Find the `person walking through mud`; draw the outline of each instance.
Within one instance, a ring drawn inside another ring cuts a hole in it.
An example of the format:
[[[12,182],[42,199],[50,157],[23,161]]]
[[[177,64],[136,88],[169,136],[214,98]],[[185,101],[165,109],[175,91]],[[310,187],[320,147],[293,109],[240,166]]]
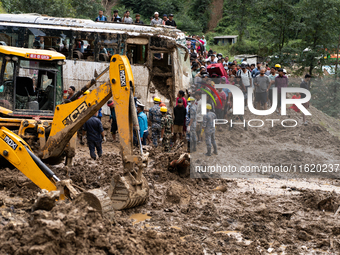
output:
[[[152,141],[154,146],[157,147],[158,145],[158,138],[160,137],[161,127],[161,121],[162,115],[160,111],[161,107],[159,105],[161,101],[162,100],[158,97],[154,97],[154,106],[149,109],[149,118],[148,123],[149,121],[149,126],[151,126],[152,136]]]
[[[116,118],[115,110],[114,106],[114,102],[111,100],[110,99],[107,103],[107,105],[110,109],[111,112],[109,122],[111,122],[111,131],[110,129],[113,138],[113,142],[117,141],[116,140],[116,135],[118,128]]]
[[[96,149],[99,159],[102,155],[102,141],[106,140],[104,133],[104,130],[101,121],[97,118],[98,112],[96,112],[94,116],[93,116],[84,124],[83,129],[87,136],[87,143],[90,151],[90,155],[92,159],[96,160],[97,156],[95,152]]]
[[[214,120],[217,118],[215,113],[211,111],[213,109],[212,108],[211,104],[206,104],[207,114],[203,116],[202,130],[201,134],[205,133],[205,138],[207,149],[207,153],[204,155],[209,156],[211,156],[211,146],[213,145],[214,150],[213,153],[217,155],[218,154],[217,150],[217,146],[215,140],[215,133]]]
[[[163,106],[164,107],[161,107],[160,111],[162,115],[161,124],[161,134],[160,143],[161,141],[165,152],[170,152],[170,142],[171,138],[173,135],[173,120],[170,114],[167,114],[167,108]]]
[[[178,99],[178,103],[176,107],[174,107],[174,131],[173,142],[175,143],[177,138],[177,134],[179,135],[179,139],[182,140],[183,134],[183,127],[185,123],[186,112],[186,108],[183,105],[183,101],[180,97],[180,99]]]

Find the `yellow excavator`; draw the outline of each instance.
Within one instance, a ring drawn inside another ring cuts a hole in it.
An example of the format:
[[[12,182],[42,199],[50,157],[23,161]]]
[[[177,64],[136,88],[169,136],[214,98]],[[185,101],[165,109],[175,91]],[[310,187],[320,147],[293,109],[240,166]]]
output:
[[[23,173],[38,186],[49,191],[59,190],[62,198],[66,197],[70,199],[85,200],[96,209],[111,217],[114,210],[119,210],[133,207],[145,203],[148,198],[149,189],[147,181],[143,175],[145,156],[142,150],[137,154],[133,154],[133,128],[139,133],[139,128],[134,99],[135,86],[131,67],[126,56],[116,55],[112,56],[109,67],[87,84],[72,97],[64,103],[62,99],[62,67],[65,57],[58,53],[49,51],[0,46],[1,72],[0,85],[0,156]],[[65,156],[71,160],[75,153],[75,141],[76,133],[88,119],[96,113],[112,96],[115,105],[115,109],[120,140],[120,149],[123,162],[124,170],[113,177],[108,193],[98,189],[80,193],[75,189],[70,180],[60,180],[42,161],[48,159],[55,159]],[[108,70],[110,80],[94,89],[88,95],[83,94]],[[38,144],[38,153],[34,153],[32,148]]]

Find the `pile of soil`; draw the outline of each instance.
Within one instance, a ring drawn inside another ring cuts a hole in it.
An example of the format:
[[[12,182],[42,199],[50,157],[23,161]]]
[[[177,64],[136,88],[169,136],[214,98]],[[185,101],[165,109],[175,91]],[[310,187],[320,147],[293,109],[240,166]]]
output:
[[[202,250],[199,244],[191,243],[184,245],[177,234],[164,234],[151,230],[139,231],[130,226],[126,226],[126,222],[121,221],[124,225],[118,225],[114,226],[107,221],[97,212],[93,208],[82,205],[76,207],[71,203],[59,202],[57,206],[50,211],[39,210],[31,214],[32,218],[26,223],[20,224],[14,223],[10,223],[2,229],[0,237],[0,254],[46,254],[50,255],[55,254],[172,254],[183,254],[187,253],[202,254]]]
[[[160,148],[146,148],[150,155],[147,168],[143,171],[150,188],[149,199],[146,204],[125,210],[115,212],[115,225],[105,219],[91,208],[85,206],[77,207],[70,203],[60,202],[50,211],[30,211],[39,189],[19,171],[0,168],[0,253],[17,254],[195,254],[281,254],[340,254],[340,227],[338,210],[340,203],[340,181],[332,175],[319,174],[311,176],[305,175],[270,174],[254,178],[247,176],[243,178],[222,178],[218,175],[200,175],[195,178],[184,178],[174,169],[169,168],[169,164],[187,150],[185,144],[176,144],[171,153],[163,153]],[[312,107],[309,125],[289,129],[279,126],[245,130],[239,126],[230,131],[226,128],[216,132],[219,155],[205,156],[206,148],[205,143],[198,144],[198,151],[190,155],[192,164],[209,165],[237,165],[283,164],[340,163],[340,145],[336,130],[340,128],[340,121],[330,119]],[[123,169],[118,143],[108,142],[103,145],[104,156],[96,161],[90,159],[87,147],[78,145],[76,158],[73,167],[68,168],[61,165],[50,167],[60,179],[72,179],[73,183],[83,189],[99,188],[107,191],[114,175]],[[274,114],[266,118],[278,119],[283,118],[293,118],[301,122],[301,115],[288,111],[289,116],[283,117]],[[143,221],[133,221],[130,217],[141,213],[152,218]],[[248,119],[255,118],[247,112],[244,118]]]

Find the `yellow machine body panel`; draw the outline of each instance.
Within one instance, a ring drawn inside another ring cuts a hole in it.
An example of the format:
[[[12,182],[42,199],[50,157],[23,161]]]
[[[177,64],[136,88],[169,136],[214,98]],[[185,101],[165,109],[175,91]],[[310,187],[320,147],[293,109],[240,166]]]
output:
[[[130,93],[131,94],[135,93],[131,90],[134,83],[133,76],[131,68],[124,68],[129,65],[129,61],[126,57],[124,58],[116,58],[115,65],[110,65],[110,77],[118,77],[110,80],[113,98],[114,103],[118,129],[123,156],[130,155],[132,152],[132,123],[129,110]]]
[[[23,139],[16,135],[5,127],[0,127],[0,155],[10,162],[13,166],[20,170],[23,174],[39,187],[39,188],[49,190],[47,191],[57,190],[56,186],[54,185],[40,169],[32,158],[29,154],[27,150],[31,150],[27,143]]]
[[[12,55],[34,60],[34,59],[39,60],[45,60],[49,61],[58,60],[65,60],[66,58],[63,54],[56,52],[48,50],[40,50],[42,49],[37,50],[28,48],[22,48],[7,46],[0,46],[0,53],[2,53],[8,55]]]

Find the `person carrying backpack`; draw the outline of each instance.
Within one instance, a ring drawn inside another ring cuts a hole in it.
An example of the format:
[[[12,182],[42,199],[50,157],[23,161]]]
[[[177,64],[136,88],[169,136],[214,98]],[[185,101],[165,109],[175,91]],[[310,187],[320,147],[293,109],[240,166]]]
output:
[[[241,68],[237,73],[237,78],[238,76],[241,80],[241,82],[245,90],[244,93],[245,106],[247,106],[247,92],[249,87],[252,86],[252,79],[251,72],[247,69],[245,64],[241,64]]]

